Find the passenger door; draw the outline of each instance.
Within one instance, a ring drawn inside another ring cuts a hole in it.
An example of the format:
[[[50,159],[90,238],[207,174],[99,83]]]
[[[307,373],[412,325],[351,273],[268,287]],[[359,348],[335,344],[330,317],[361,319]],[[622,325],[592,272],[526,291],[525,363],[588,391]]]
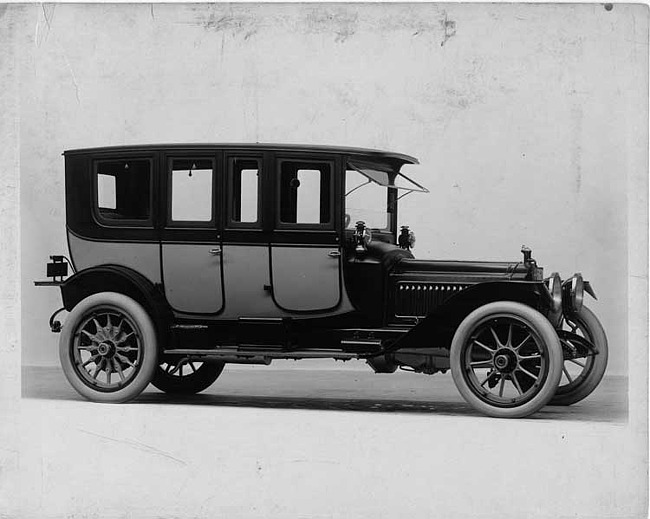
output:
[[[224,306],[223,289],[220,226],[220,206],[221,180],[218,167],[220,157],[215,154],[170,154],[165,157],[167,171],[166,194],[167,207],[165,224],[161,233],[161,257],[164,292],[169,303],[176,312],[190,314],[215,314],[220,312]]]
[[[223,319],[272,318],[282,315],[272,300],[269,266],[269,243],[268,220],[263,209],[269,198],[262,188],[268,181],[264,154],[250,151],[240,151],[225,153],[225,165],[227,173],[227,195],[225,201],[226,211],[223,236],[223,258],[225,309],[222,315]]]
[[[318,159],[288,155],[275,158],[275,197],[276,213],[271,245],[271,282],[274,301],[279,308],[288,312],[321,312],[333,309],[340,304],[341,297],[341,243],[337,232],[339,216],[335,205],[338,179],[335,175],[337,163],[334,159]]]

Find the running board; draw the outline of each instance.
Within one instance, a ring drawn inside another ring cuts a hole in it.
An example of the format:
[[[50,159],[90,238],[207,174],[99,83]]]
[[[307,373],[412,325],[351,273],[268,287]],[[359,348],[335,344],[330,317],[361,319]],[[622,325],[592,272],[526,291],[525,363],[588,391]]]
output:
[[[349,348],[353,347],[370,348],[374,347],[376,348],[380,348],[382,344],[382,340],[366,340],[344,339],[340,341],[342,347],[343,346]]]
[[[337,360],[347,360],[359,358],[359,354],[344,352],[335,350],[283,351],[273,351],[265,350],[249,351],[234,349],[224,349],[213,350],[197,349],[176,349],[164,350],[164,355],[178,355],[200,360],[200,358],[208,358],[230,363],[257,363],[268,364],[273,359],[281,359],[294,360],[312,358],[329,358]]]

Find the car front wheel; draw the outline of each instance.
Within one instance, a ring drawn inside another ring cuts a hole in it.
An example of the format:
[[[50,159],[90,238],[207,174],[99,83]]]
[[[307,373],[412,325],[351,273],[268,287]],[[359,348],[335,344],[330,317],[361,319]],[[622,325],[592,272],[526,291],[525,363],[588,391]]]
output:
[[[593,392],[603,378],[606,369],[608,358],[608,343],[603,327],[592,311],[583,306],[579,312],[570,316],[563,316],[560,328],[560,338],[564,353],[564,362],[560,384],[550,404],[555,405],[570,405],[580,401]],[[592,344],[596,351],[591,351],[578,341],[572,340],[570,335],[561,331],[577,335],[586,339]]]
[[[496,302],[482,306],[468,315],[459,326],[452,341],[450,360],[452,375],[459,392],[470,405],[479,411],[490,416],[505,418],[517,418],[531,415],[548,403],[555,394],[562,373],[563,355],[558,335],[548,320],[533,308],[514,302]]]
[[[198,393],[206,389],[215,382],[223,370],[224,366],[223,362],[208,363],[204,362],[198,362],[184,359],[179,361],[169,360],[161,363],[157,368],[152,381],[153,386],[166,393],[176,395],[188,395]]]
[[[65,376],[78,393],[92,401],[112,403],[125,402],[138,396],[150,382],[157,364],[157,344],[154,324],[145,309],[137,302],[121,293],[103,292],[86,297],[71,310],[62,329],[59,345],[60,359]]]

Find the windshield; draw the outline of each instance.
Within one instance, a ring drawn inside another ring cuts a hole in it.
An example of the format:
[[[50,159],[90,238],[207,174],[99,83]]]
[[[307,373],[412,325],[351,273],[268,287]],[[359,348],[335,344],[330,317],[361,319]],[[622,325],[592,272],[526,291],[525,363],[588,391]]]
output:
[[[389,207],[389,201],[388,190],[399,190],[398,198],[415,191],[422,192],[428,192],[428,190],[407,177],[392,170],[389,166],[380,164],[370,164],[353,161],[349,161],[346,170],[345,200],[346,228],[354,228],[357,221],[364,221],[368,227],[381,230],[388,230],[390,226],[390,214],[394,208]]]
[[[355,170],[349,168],[346,172],[346,184],[345,188],[346,196],[345,200],[346,224],[346,228],[354,228],[357,221],[364,221],[368,227],[378,229],[387,229],[389,226],[389,214],[387,208],[387,187],[382,186],[370,180]]]

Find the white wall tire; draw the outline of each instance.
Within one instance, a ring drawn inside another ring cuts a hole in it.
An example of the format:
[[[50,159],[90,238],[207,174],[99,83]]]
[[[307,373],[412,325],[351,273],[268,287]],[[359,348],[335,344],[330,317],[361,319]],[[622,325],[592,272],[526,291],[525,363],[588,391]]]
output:
[[[466,317],[455,332],[450,353],[450,362],[453,379],[463,398],[475,409],[489,416],[504,418],[519,418],[531,415],[548,403],[555,394],[562,372],[563,355],[559,339],[553,327],[545,317],[534,309],[520,303],[505,301],[487,304],[475,310]]]
[[[155,328],[151,318],[141,305],[125,295],[112,292],[101,292],[85,298],[72,309],[63,326],[59,343],[59,356],[65,376],[76,391],[89,400],[98,402],[117,403],[128,401],[138,396],[150,382],[157,366],[157,342]]]

